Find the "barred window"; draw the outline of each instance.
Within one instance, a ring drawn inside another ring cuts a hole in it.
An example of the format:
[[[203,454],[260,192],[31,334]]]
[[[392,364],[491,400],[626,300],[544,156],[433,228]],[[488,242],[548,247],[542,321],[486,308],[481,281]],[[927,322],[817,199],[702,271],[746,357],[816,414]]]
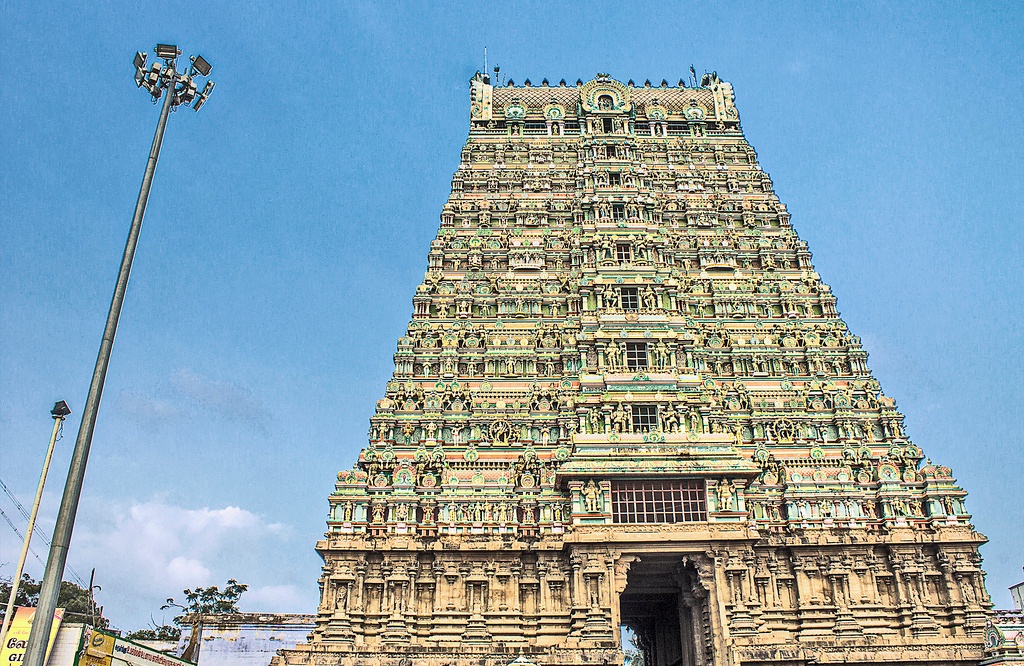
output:
[[[620,296],[621,308],[625,310],[638,310],[640,306],[639,293],[639,289],[636,287],[620,287]]]
[[[657,406],[653,405],[633,405],[631,415],[632,424],[634,432],[643,433],[658,429],[658,413]]]
[[[698,522],[707,520],[706,496],[705,483],[701,480],[674,480],[670,481],[612,481],[612,513],[614,523],[663,523]]]
[[[622,262],[627,262],[632,260],[631,245],[622,243],[624,244],[616,244],[616,260]]]
[[[610,186],[616,187],[621,186],[621,174],[618,172],[610,172],[609,175],[609,180]]]
[[[625,204],[613,204],[613,219],[618,221],[625,220]]]
[[[626,356],[626,366],[630,369],[646,369],[648,366],[647,342],[630,342],[625,344]]]

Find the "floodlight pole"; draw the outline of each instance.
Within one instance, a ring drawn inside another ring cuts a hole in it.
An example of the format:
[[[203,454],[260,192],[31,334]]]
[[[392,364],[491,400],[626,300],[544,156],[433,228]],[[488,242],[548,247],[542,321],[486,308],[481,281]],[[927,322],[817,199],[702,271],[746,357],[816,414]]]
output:
[[[18,563],[12,580],[10,593],[0,634],[0,643],[6,635],[14,614],[14,609],[24,567],[34,530],[39,507],[53,452],[64,420],[71,413],[65,401],[58,401],[51,411],[51,415],[54,420],[54,425],[49,443],[35,497],[28,521],[28,525]]]
[[[173,58],[166,60],[169,78],[168,84],[163,90],[164,100],[136,206],[96,363],[62,499],[24,659],[22,666],[44,666],[51,629],[80,497],[99,406],[112,348],[151,187],[169,114],[176,97],[177,75]]]

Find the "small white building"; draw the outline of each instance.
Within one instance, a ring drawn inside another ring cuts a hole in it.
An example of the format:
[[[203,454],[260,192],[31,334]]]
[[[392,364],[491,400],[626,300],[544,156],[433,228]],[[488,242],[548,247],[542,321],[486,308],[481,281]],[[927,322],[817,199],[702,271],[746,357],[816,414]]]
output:
[[[193,616],[186,617],[186,622],[196,621],[184,627],[176,654],[201,666],[267,666],[278,650],[293,648],[296,644],[306,641],[314,626],[317,615],[261,613],[240,613],[236,614],[204,614],[198,620]],[[197,628],[197,636],[193,636],[193,626]]]

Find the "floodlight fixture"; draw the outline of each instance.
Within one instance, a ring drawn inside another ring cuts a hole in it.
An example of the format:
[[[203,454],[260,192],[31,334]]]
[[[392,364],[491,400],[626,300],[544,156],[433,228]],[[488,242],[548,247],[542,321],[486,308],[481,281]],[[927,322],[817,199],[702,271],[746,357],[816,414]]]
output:
[[[142,87],[146,77],[146,70],[147,54],[144,52],[136,52],[134,60],[135,74],[135,80],[138,87]]]
[[[71,410],[66,401],[62,401],[56,402],[50,414],[56,419],[62,419],[71,414]]]
[[[200,55],[191,56],[192,68],[194,71],[202,76],[208,76],[213,66]]]
[[[214,81],[207,81],[207,82],[202,92],[199,96],[193,107],[194,111],[198,112],[201,107],[206,103],[215,86]]]
[[[189,75],[182,75],[178,80],[179,85],[176,91],[176,96],[175,105],[188,105],[195,99],[197,87],[195,83]]]
[[[175,60],[181,52],[176,45],[161,44],[157,44],[155,51],[157,57],[167,60]]]

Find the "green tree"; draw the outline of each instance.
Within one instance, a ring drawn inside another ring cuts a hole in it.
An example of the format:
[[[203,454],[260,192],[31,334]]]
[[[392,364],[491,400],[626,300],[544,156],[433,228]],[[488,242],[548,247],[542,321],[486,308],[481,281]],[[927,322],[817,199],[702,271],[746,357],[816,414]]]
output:
[[[198,636],[196,626],[201,624],[203,615],[216,614],[239,613],[237,603],[242,595],[249,587],[245,584],[240,584],[234,579],[229,579],[223,591],[217,585],[183,590],[183,603],[176,602],[174,598],[168,598],[160,609],[177,608],[182,612],[172,619],[173,625],[169,624],[158,626],[153,622],[151,627],[129,632],[125,638],[139,640],[180,640],[182,626],[192,626],[192,641],[186,650],[186,655],[191,655],[195,648],[194,643]]]
[[[147,628],[134,631],[127,633],[125,637],[130,640],[172,641],[177,641],[181,635],[181,628],[171,625],[154,626],[151,628]]]
[[[62,581],[58,597],[57,607],[65,609],[64,620],[72,622],[95,623],[95,627],[104,628],[109,627],[109,620],[102,616],[102,610],[90,597],[89,591],[70,581]],[[42,582],[33,580],[29,574],[24,574],[18,590],[15,602],[17,606],[36,607]],[[12,580],[0,581],[0,614],[5,607],[11,594]]]
[[[237,603],[242,595],[249,587],[245,584],[240,584],[234,579],[229,579],[223,591],[216,586],[199,587],[194,590],[184,589],[184,604],[179,604],[172,598],[168,598],[161,609],[175,607],[182,610],[182,614],[174,618],[175,624],[181,625],[186,623],[186,617],[192,615],[238,613]]]
[[[179,626],[190,625],[192,628],[189,642],[181,656],[185,660],[194,661],[197,653],[200,630],[204,615],[238,613],[237,603],[242,595],[249,587],[245,584],[240,584],[234,579],[229,579],[223,591],[216,586],[199,587],[194,590],[188,589],[184,590],[184,604],[179,604],[172,598],[168,598],[161,609],[175,607],[181,609],[182,613],[174,618],[173,622]]]

